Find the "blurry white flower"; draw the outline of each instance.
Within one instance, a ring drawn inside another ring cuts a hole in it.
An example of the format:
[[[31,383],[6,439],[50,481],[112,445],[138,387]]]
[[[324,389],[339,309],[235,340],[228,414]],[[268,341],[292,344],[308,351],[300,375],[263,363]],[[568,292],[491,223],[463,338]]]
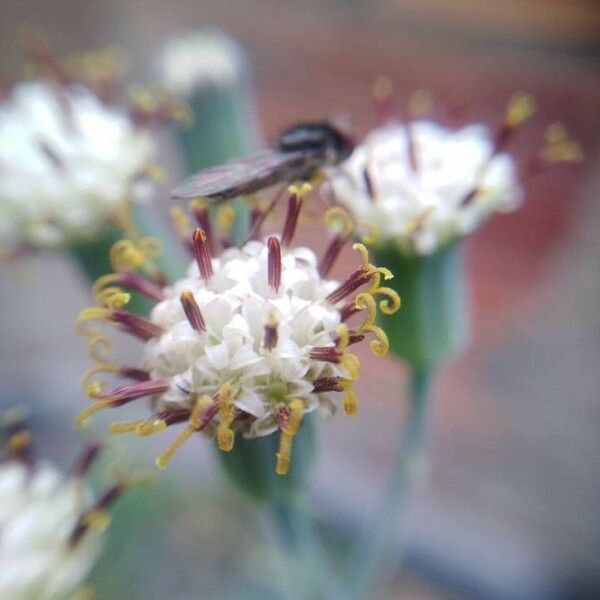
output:
[[[189,97],[197,86],[213,85],[222,86],[231,86],[239,79],[245,67],[245,58],[241,49],[237,43],[227,35],[217,30],[208,30],[175,37],[167,43],[162,52],[159,65],[161,79],[166,88],[171,92],[185,98]]]
[[[0,243],[6,247],[55,247],[76,239],[94,236],[115,219],[125,203],[131,198],[135,183],[149,167],[153,152],[153,142],[149,131],[136,126],[126,112],[105,104],[87,88],[77,85],[61,85],[57,82],[40,80],[18,84],[0,107]]]
[[[107,518],[104,511],[123,489],[123,484],[114,485],[97,502],[85,482],[85,477],[99,450],[99,446],[91,446],[82,456],[73,470],[67,475],[48,462],[34,460],[29,446],[29,435],[26,430],[12,431],[6,453],[0,461],[0,598],[8,600],[63,600],[74,597],[81,588],[99,556],[103,543],[103,531]]]
[[[94,403],[81,413],[81,421],[100,409],[119,406],[145,396],[151,397],[154,414],[147,420],[112,424],[112,432],[134,431],[143,436],[175,423],[188,422],[188,427],[157,463],[163,467],[172,454],[190,435],[202,429],[217,438],[220,449],[231,450],[236,431],[248,438],[269,435],[280,429],[282,437],[276,472],[287,473],[291,440],[304,414],[317,410],[322,414],[331,414],[337,406],[331,392],[343,392],[345,413],[354,414],[358,406],[352,383],[359,376],[359,359],[347,350],[350,345],[362,341],[368,333],[376,336],[370,347],[375,354],[384,355],[388,350],[387,336],[374,324],[377,307],[376,296],[384,296],[378,307],[389,315],[397,310],[400,302],[395,292],[380,286],[381,278],[391,278],[389,271],[370,265],[365,247],[357,244],[363,262],[342,284],[325,277],[348,234],[342,239],[336,234],[320,263],[311,249],[291,246],[304,191],[292,188],[282,235],[248,241],[242,248],[227,248],[215,259],[210,251],[216,244],[205,207],[196,207],[197,221],[204,226],[185,236],[185,224],[179,214],[178,225],[195,257],[186,277],[161,289],[129,271],[102,278],[98,283],[106,307],[93,307],[82,312],[79,321],[110,320],[146,342],[140,371],[108,364],[101,357],[90,374],[107,370],[139,381],[104,393],[98,383],[87,386]],[[148,320],[128,313],[121,308],[127,296],[106,285],[115,283],[141,292],[158,301]],[[345,321],[364,310],[368,317],[355,329],[349,329]],[[91,335],[92,354],[102,339],[94,330]]]
[[[428,254],[447,242],[472,232],[493,213],[509,211],[519,206],[522,196],[513,159],[509,155],[495,152],[495,141],[485,126],[471,125],[454,132],[430,121],[417,121],[405,124],[395,124],[373,131],[340,168],[334,179],[333,184],[337,200],[352,213],[359,222],[364,222],[376,230],[381,242],[392,240],[421,254]]]

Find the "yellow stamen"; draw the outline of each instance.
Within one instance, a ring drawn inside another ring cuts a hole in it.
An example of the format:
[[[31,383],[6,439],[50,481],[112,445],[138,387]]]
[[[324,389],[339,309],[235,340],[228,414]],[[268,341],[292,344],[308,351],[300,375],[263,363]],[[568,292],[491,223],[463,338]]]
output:
[[[98,531],[102,531],[106,529],[110,523],[111,520],[110,517],[106,511],[101,509],[93,509],[85,516],[84,521],[85,525]]]
[[[176,231],[180,237],[186,239],[190,237],[191,233],[191,227],[190,220],[187,214],[178,206],[173,206],[170,210],[170,214]]]
[[[93,382],[83,389],[90,398],[94,399],[101,393],[105,386],[105,382]]]
[[[113,314],[111,310],[106,308],[98,307],[89,307],[80,311],[80,312],[77,318],[77,323],[81,323],[92,320],[109,320]]]
[[[409,98],[408,105],[408,110],[412,117],[421,117],[430,112],[433,104],[433,97],[430,91],[422,89],[419,89],[412,92]]]
[[[408,235],[412,235],[421,229],[431,214],[436,210],[436,206],[430,206],[425,208],[422,212],[413,219],[406,223],[405,230]]]
[[[111,400],[95,400],[86,408],[81,411],[76,418],[76,423],[78,427],[84,427],[89,419],[92,415],[111,406]]]
[[[159,432],[164,431],[167,427],[167,423],[162,419],[149,419],[144,421],[138,422],[134,432],[139,436],[149,436]]]
[[[219,406],[220,420],[217,431],[217,435],[218,445],[220,450],[228,452],[232,450],[234,443],[234,433],[231,427],[235,414],[233,404],[233,389],[229,384],[224,384],[219,391]]]
[[[385,101],[389,99],[392,95],[394,86],[393,85],[393,81],[389,75],[382,75],[377,77],[373,83],[372,88],[372,93],[377,101]]]
[[[10,436],[8,443],[10,450],[14,452],[18,452],[23,450],[29,446],[32,442],[32,438],[31,433],[27,430],[22,430]]]
[[[193,427],[187,427],[181,431],[175,439],[162,455],[157,458],[155,462],[156,466],[161,470],[166,468],[169,462],[175,454],[196,431]]]
[[[98,363],[93,367],[87,370],[84,374],[82,378],[82,385],[84,389],[91,389],[89,388],[95,384],[91,380],[96,374],[101,373],[115,373],[119,372],[119,368],[117,365],[108,363]]]
[[[372,326],[367,329],[363,330],[374,334],[377,339],[371,341],[370,346],[372,353],[376,356],[382,357],[388,354],[389,348],[389,341],[387,335],[384,330],[380,327],[376,326]]]
[[[198,429],[202,414],[208,407],[211,403],[210,397],[204,395],[196,403],[188,422],[188,426],[183,430],[179,434],[162,455],[157,458],[155,462],[156,466],[161,470],[166,468],[169,462],[176,453]],[[166,427],[165,421],[155,421],[153,427]],[[157,424],[164,423],[164,426]]]
[[[378,306],[382,313],[388,315],[393,315],[401,308],[401,299],[397,292],[391,288],[387,287],[379,287],[370,293],[374,296],[380,295],[386,297],[380,301]]]
[[[120,281],[119,275],[115,273],[112,273],[105,275],[98,278],[93,285],[92,292],[95,298],[100,293],[102,289],[112,284]]]
[[[116,286],[109,286],[99,291],[96,295],[96,301],[101,306],[113,310],[120,309],[129,303],[131,296],[130,294],[125,292],[120,288]]]
[[[518,126],[533,115],[536,111],[536,105],[532,95],[523,92],[513,95],[509,100],[505,119],[507,126],[514,127]]]
[[[570,139],[565,126],[561,123],[557,122],[549,126],[545,133],[546,144],[542,151],[542,155],[544,159],[551,163],[565,162],[568,163],[578,163],[584,161],[584,154],[580,145],[575,141]]]
[[[113,346],[112,341],[107,337],[94,330],[89,334],[88,349],[87,347],[89,357],[97,363],[106,363],[107,356],[112,352]]]
[[[349,333],[347,325],[345,323],[341,323],[337,328],[338,338],[337,346],[339,350],[344,350],[348,347],[349,343]]]
[[[234,224],[235,220],[235,212],[234,208],[230,205],[223,205],[217,212],[216,219],[219,229],[224,233],[228,234],[231,230]]]
[[[358,401],[356,393],[353,387],[353,382],[349,380],[345,380],[340,382],[344,392],[343,401],[343,405],[344,411],[347,416],[353,416],[357,414],[358,408]]]
[[[368,309],[368,317],[360,327],[361,331],[369,330],[374,325],[376,317],[377,309],[376,303],[372,295],[368,293],[359,293],[354,302],[355,307],[359,310]]]
[[[300,185],[290,185],[288,188],[288,193],[296,195],[300,199],[302,198],[312,190],[312,186],[309,182],[304,182]]]
[[[365,229],[366,231],[360,235],[360,238],[363,243],[367,245],[373,245],[377,243],[380,238],[381,234],[380,230],[376,224],[364,221],[359,221],[358,225],[361,229]]]
[[[359,359],[357,355],[352,353],[345,353],[342,357],[340,365],[345,369],[348,374],[349,379],[353,381],[359,378],[361,364]]]
[[[342,236],[345,237],[351,236],[355,229],[355,224],[350,214],[344,209],[338,206],[332,206],[324,213],[324,222],[327,227]]]
[[[289,405],[290,413],[286,424],[281,433],[280,439],[279,450],[277,453],[276,472],[279,475],[285,475],[288,473],[292,449],[293,439],[297,432],[303,418],[304,404],[300,399],[293,399]]]
[[[363,244],[359,243],[354,243],[352,247],[354,250],[358,251],[361,255],[362,266],[367,267],[370,265],[369,260],[369,253],[367,249]]]
[[[137,421],[122,421],[114,422],[109,425],[109,433],[114,434],[130,433],[135,431],[138,426],[145,421],[135,420]]]

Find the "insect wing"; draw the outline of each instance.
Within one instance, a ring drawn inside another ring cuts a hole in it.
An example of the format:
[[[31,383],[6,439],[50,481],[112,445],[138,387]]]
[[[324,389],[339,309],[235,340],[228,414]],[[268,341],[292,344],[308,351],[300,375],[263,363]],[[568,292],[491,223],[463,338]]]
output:
[[[307,162],[307,156],[301,152],[288,152],[284,153],[273,150],[263,150],[217,166],[205,169],[191,176],[174,189],[171,193],[172,199],[190,199],[198,197],[205,197],[224,200],[251,193],[267,187],[284,179],[292,178],[303,169]]]

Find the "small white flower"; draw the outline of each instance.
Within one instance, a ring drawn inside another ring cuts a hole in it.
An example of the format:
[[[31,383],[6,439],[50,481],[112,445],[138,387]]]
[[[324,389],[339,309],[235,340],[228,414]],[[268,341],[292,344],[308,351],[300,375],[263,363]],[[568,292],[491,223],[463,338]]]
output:
[[[120,109],[106,105],[86,87],[41,80],[18,84],[7,99],[0,106],[0,243],[5,247],[57,247],[75,239],[94,236],[115,219],[134,191],[134,184],[149,166],[154,150],[153,140],[148,130],[135,126],[128,114]]]
[[[172,93],[185,98],[189,97],[197,86],[209,85],[230,86],[238,80],[245,67],[245,59],[242,51],[238,44],[227,35],[217,30],[207,30],[200,32],[187,34],[170,40],[165,46],[161,54],[159,66],[161,79],[166,88]]]
[[[347,414],[355,414],[358,405],[352,385],[359,373],[359,359],[347,349],[372,333],[371,350],[381,356],[389,349],[385,333],[374,324],[378,296],[384,296],[378,307],[389,315],[396,311],[400,303],[396,293],[380,285],[381,277],[390,278],[390,273],[369,263],[367,250],[360,243],[355,246],[362,256],[362,264],[341,284],[326,276],[344,242],[351,238],[347,230],[335,235],[320,262],[311,249],[291,247],[304,191],[292,187],[282,235],[248,241],[242,248],[229,247],[214,259],[211,252],[217,241],[204,232],[211,230],[206,207],[196,207],[196,217],[206,230],[197,228],[189,238],[180,215],[177,221],[195,258],[185,277],[159,290],[129,271],[102,278],[95,289],[107,289],[106,308],[94,307],[83,311],[79,321],[110,320],[146,342],[140,370],[106,364],[102,357],[88,375],[107,370],[139,381],[104,394],[97,383],[86,387],[94,402],[80,414],[82,422],[99,409],[116,407],[145,396],[151,397],[154,414],[146,420],[113,424],[111,430],[116,433],[132,431],[144,436],[176,423],[187,422],[188,426],[157,463],[163,467],[185,439],[201,429],[217,438],[220,449],[231,451],[236,432],[250,439],[282,431],[276,471],[281,475],[287,472],[292,439],[304,414],[318,410],[321,415],[330,415],[336,408],[335,392],[343,392],[343,405]],[[113,283],[139,291],[158,301],[148,320],[131,314],[121,309],[124,294],[115,293]],[[368,315],[362,324],[351,330],[346,321],[364,309]],[[101,338],[92,330],[92,352]],[[340,209],[333,209],[333,218],[339,219]]]
[[[86,451],[70,474],[65,474],[47,461],[35,461],[23,441],[28,442],[28,433],[23,429],[11,436],[7,457],[0,462],[0,598],[14,600],[65,600],[72,597],[81,588],[100,555],[104,538],[100,524],[102,511],[122,490],[115,486],[99,501],[94,501],[93,496],[84,479],[99,450],[99,446],[92,446]]]
[[[333,184],[336,197],[340,204],[349,210],[357,220],[374,229],[382,242],[392,240],[401,246],[421,254],[428,254],[447,242],[472,232],[493,213],[509,211],[519,206],[522,196],[513,159],[507,154],[495,152],[494,140],[485,126],[471,125],[454,132],[430,121],[417,121],[405,124],[395,124],[373,131],[334,175]]]

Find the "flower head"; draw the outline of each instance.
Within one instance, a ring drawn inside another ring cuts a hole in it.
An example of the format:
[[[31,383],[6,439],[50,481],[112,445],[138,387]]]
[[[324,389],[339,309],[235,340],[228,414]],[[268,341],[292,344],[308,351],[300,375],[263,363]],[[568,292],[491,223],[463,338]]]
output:
[[[515,129],[534,112],[533,102],[528,95],[520,94],[510,100],[504,122],[495,134],[482,125],[470,125],[458,130],[452,130],[431,121],[420,120],[403,123],[392,122],[372,132],[345,163],[334,174],[333,185],[337,201],[352,213],[356,220],[366,224],[377,233],[379,243],[392,241],[409,252],[428,254],[449,242],[473,232],[494,213],[511,211],[519,206],[523,196],[515,162],[504,150]]]
[[[8,442],[4,451],[0,455],[0,597],[15,600],[61,600],[72,596],[83,584],[98,558],[103,544],[103,530],[108,522],[107,510],[125,487],[125,483],[117,483],[96,501],[84,480],[101,448],[96,445],[88,447],[69,474],[65,474],[49,462],[36,460],[31,447],[31,436],[20,420],[7,423]]]
[[[224,33],[218,30],[210,29],[180,36],[169,41],[165,46],[161,54],[160,61],[161,78],[166,88],[181,97],[189,97],[194,91],[197,86],[209,85],[222,86],[230,86],[238,80],[246,67],[246,62],[243,52],[237,42]]]
[[[332,414],[336,409],[336,393],[341,393],[345,412],[351,416],[358,409],[353,384],[359,374],[359,360],[349,347],[372,335],[371,348],[375,354],[384,355],[388,347],[387,336],[375,323],[378,295],[380,309],[390,314],[399,308],[399,299],[393,291],[381,286],[381,279],[391,278],[391,272],[371,264],[365,246],[355,244],[360,262],[343,283],[329,279],[312,249],[292,245],[302,197],[310,187],[306,184],[302,189],[291,187],[283,234],[248,241],[241,248],[227,247],[217,257],[213,253],[217,240],[200,227],[187,233],[181,213],[178,217],[179,228],[194,258],[185,276],[152,296],[158,301],[148,318],[136,317],[114,306],[94,307],[81,312],[80,323],[99,319],[113,322],[144,341],[143,357],[133,378],[139,381],[105,392],[101,384],[91,382],[90,376],[104,370],[127,376],[128,369],[110,363],[96,351],[103,338],[97,331],[85,328],[96,364],[84,382],[93,402],[79,417],[84,420],[99,409],[117,407],[141,397],[150,397],[153,410],[151,417],[138,421],[112,424],[112,432],[132,431],[144,436],[176,423],[188,424],[157,464],[164,467],[175,450],[194,433],[201,430],[216,438],[221,450],[230,450],[238,433],[250,438],[280,433],[280,449],[275,470],[281,474],[287,473],[292,440],[306,413]],[[367,314],[360,325],[351,327],[346,323],[355,313]],[[194,204],[198,223],[206,223],[205,206]],[[104,279],[98,289],[114,280]]]
[[[159,118],[174,114],[170,107],[142,90],[133,89],[129,105],[116,103],[115,89],[119,72],[115,58],[105,52],[85,55],[64,63],[59,62],[47,47],[31,42],[28,48],[36,79],[17,84],[0,107],[0,244],[8,251],[63,246],[71,242],[96,236],[108,226],[121,224],[130,199],[143,199],[148,196],[156,169],[152,163],[156,144],[149,126]]]

